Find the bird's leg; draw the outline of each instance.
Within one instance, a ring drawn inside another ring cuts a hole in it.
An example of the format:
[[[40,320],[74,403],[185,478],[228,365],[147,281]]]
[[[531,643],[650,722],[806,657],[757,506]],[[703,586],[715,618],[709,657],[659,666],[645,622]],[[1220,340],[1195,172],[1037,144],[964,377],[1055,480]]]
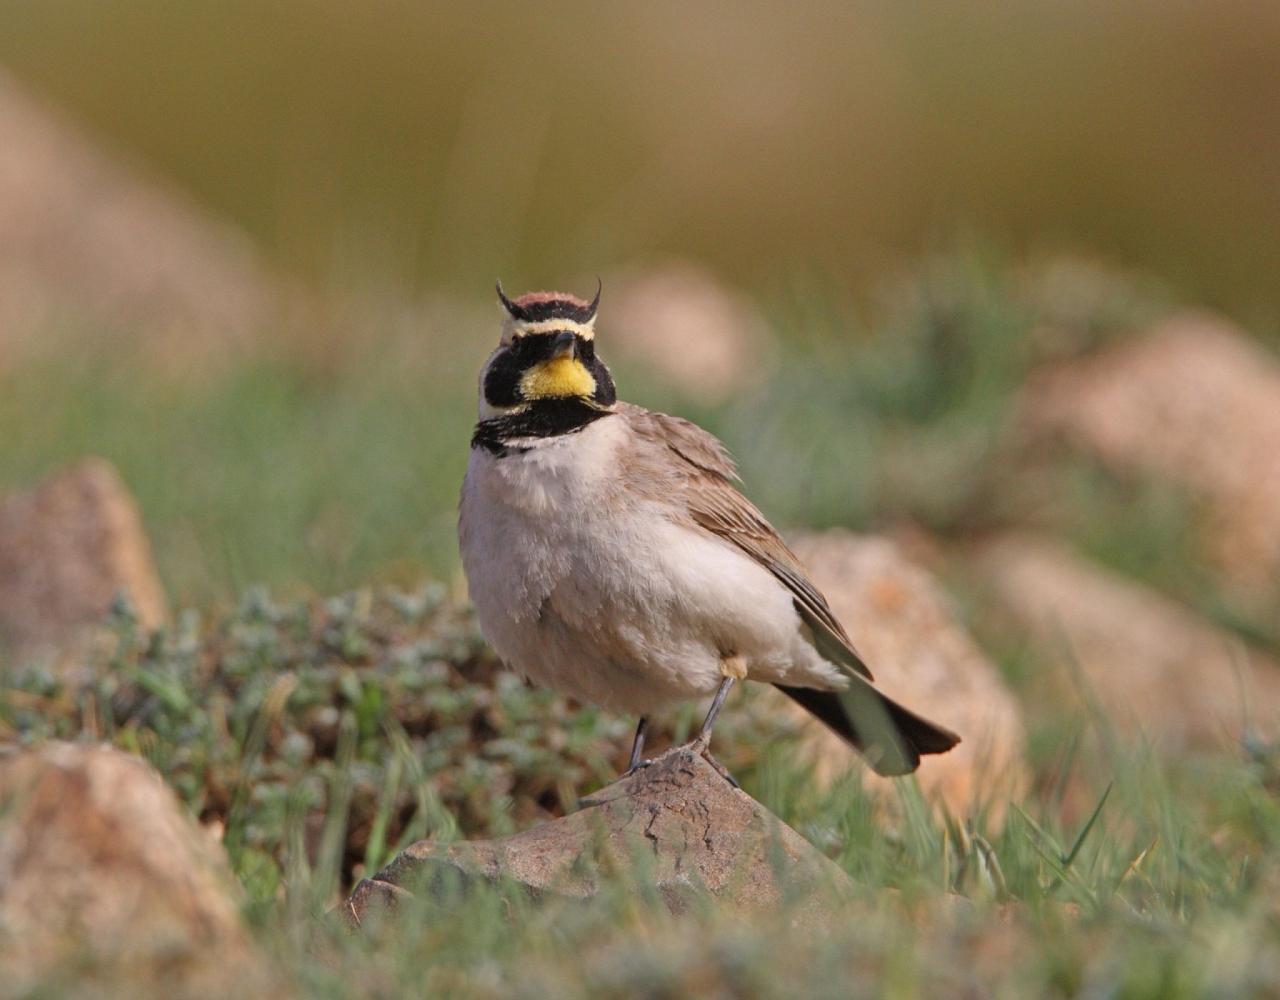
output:
[[[700,744],[705,748],[709,745],[713,725],[735,680],[734,676],[724,676],[721,681],[705,718],[694,742]]]
[[[697,736],[690,745],[724,778],[735,788],[740,788],[739,784],[723,766],[710,755],[709,744],[713,725],[735,680],[734,676],[726,675],[722,679]]]
[[[629,776],[639,770],[647,766],[652,762],[642,757],[646,738],[648,723],[648,716],[641,716],[636,729],[628,769],[624,772],[623,777]]]
[[[711,705],[694,742],[701,745],[704,751],[709,744],[713,725],[734,682],[745,679],[747,675],[747,664],[742,656],[735,654],[725,654],[720,661],[720,671],[722,678],[715,694]]]

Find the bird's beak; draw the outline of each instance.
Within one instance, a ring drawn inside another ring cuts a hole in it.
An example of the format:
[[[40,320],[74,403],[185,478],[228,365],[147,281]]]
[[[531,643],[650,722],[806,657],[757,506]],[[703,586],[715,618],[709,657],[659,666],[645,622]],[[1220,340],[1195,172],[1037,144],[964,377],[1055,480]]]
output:
[[[575,334],[569,331],[563,331],[555,335],[552,344],[551,359],[573,358],[577,356],[577,339]]]

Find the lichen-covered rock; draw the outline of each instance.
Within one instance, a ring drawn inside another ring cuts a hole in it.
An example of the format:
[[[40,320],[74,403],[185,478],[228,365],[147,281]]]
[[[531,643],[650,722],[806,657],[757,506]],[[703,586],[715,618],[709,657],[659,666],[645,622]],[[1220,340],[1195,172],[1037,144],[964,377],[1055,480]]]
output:
[[[123,594],[142,628],[156,627],[164,620],[167,606],[137,506],[112,466],[100,459],[89,459],[50,477],[32,491],[0,499],[0,641],[11,660],[19,661],[48,652],[76,649],[88,628],[100,623]]]
[[[500,840],[444,844],[425,841],[410,846],[377,875],[358,884],[344,910],[350,920],[358,926],[372,906],[396,903],[412,894],[435,891],[445,879],[511,880],[536,894],[584,898],[594,894],[603,876],[640,878],[657,887],[674,910],[680,908],[690,892],[703,892],[745,910],[768,907],[807,889],[818,908],[825,893],[850,886],[846,873],[744,792],[730,784],[703,756],[687,746],[670,750],[633,775],[621,778],[583,801],[580,811]]]
[[[250,995],[252,984],[265,985],[265,971],[252,950],[239,914],[236,888],[220,847],[190,819],[157,774],[140,759],[107,747],[52,743],[37,749],[0,754],[0,958],[6,995],[19,995],[36,984],[53,995],[107,995],[107,983],[126,984],[135,995]]]
[[[926,796],[938,798],[954,815],[965,816],[984,805],[993,821],[999,819],[1008,800],[1025,788],[1030,777],[1024,758],[1025,735],[1019,705],[994,667],[955,616],[942,589],[930,573],[906,559],[896,544],[887,539],[837,531],[797,539],[795,549],[885,692],[921,714],[961,734],[963,743],[944,755],[925,757],[916,775]],[[819,779],[827,781],[854,765],[855,756],[840,738],[806,715],[806,752]],[[867,772],[863,781],[874,790],[890,792],[894,781]]]

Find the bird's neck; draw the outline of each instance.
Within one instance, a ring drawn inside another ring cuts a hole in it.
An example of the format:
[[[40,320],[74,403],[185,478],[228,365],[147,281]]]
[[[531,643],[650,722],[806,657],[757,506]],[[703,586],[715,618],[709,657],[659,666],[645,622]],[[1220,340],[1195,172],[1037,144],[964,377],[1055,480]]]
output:
[[[498,457],[530,450],[541,440],[557,438],[578,432],[598,420],[611,415],[613,411],[579,397],[536,400],[518,411],[482,420],[476,424],[471,443],[473,448],[483,448]]]

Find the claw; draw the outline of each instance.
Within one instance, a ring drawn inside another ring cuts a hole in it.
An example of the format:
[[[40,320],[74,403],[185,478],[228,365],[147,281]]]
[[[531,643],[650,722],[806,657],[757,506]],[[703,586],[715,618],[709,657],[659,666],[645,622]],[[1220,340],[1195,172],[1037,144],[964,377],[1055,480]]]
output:
[[[633,742],[628,769],[622,774],[622,778],[630,776],[643,767],[649,766],[650,760],[642,758],[648,724],[648,716],[641,716],[638,723]]]
[[[705,736],[698,736],[683,745],[688,749],[700,756],[723,778],[735,789],[741,789],[740,785],[728,770],[710,754],[709,741]]]
[[[735,789],[741,789],[740,785],[728,770],[705,750],[700,752],[704,760],[723,778]]]

